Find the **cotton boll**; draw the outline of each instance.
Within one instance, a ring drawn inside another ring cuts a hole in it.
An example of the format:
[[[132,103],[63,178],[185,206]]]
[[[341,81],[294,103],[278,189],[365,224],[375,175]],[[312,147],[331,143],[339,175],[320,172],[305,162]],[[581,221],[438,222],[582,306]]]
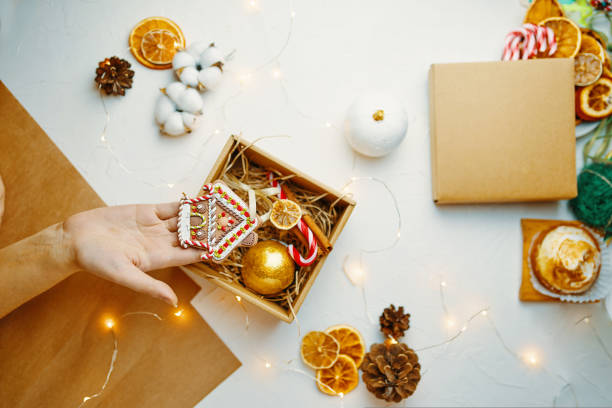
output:
[[[222,73],[218,67],[214,66],[215,67],[209,67],[200,71],[198,78],[199,85],[204,88],[210,90],[215,88],[220,81]]]
[[[202,67],[208,67],[218,62],[224,63],[224,58],[220,51],[216,47],[212,46],[205,49],[201,54],[199,60]]]
[[[204,50],[208,48],[211,43],[212,42],[195,42],[188,47],[186,51],[190,54],[196,58],[197,58],[201,55]]]
[[[201,112],[203,105],[202,97],[200,95],[196,90],[191,88],[187,88],[186,90],[179,95],[179,99],[176,101],[177,105],[180,110],[188,112],[195,113]]]
[[[196,87],[198,84],[198,75],[199,71],[194,67],[187,67],[183,69],[179,75],[179,78],[182,83],[192,87]]]
[[[179,101],[180,97],[185,91],[187,87],[183,83],[179,82],[174,82],[170,84],[165,88],[165,93],[174,103],[178,104],[178,99]]]
[[[186,130],[184,124],[182,115],[178,112],[173,112],[166,120],[163,126],[163,132],[167,134],[172,136],[176,136],[184,134]]]
[[[191,67],[195,65],[196,61],[195,57],[189,53],[182,51],[178,51],[174,56],[172,62],[173,69],[176,70],[187,67]]]
[[[189,130],[192,130],[198,127],[199,123],[198,116],[186,112],[182,112],[181,114],[182,116],[184,127]]]
[[[158,124],[163,124],[170,116],[170,115],[176,111],[176,106],[165,94],[161,94],[158,99],[155,108],[155,119]]]

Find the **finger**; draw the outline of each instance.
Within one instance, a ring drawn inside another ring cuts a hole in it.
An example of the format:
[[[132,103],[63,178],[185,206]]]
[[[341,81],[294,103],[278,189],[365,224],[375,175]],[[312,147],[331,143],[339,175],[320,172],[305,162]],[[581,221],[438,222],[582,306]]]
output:
[[[155,212],[159,219],[164,220],[177,216],[178,211],[179,207],[179,202],[172,202],[170,203],[164,203],[155,205]]]
[[[111,274],[111,278],[117,283],[138,292],[143,293],[163,301],[175,307],[176,307],[178,300],[174,291],[166,283],[156,279],[145,273],[130,263],[127,263],[118,270]]]
[[[178,217],[175,216],[175,217],[165,220],[164,223],[169,232],[176,233],[178,229]]]

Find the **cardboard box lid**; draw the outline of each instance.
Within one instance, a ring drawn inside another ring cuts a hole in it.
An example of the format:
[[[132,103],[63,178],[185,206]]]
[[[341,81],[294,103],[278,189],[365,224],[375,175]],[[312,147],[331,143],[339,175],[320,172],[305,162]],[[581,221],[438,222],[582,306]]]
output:
[[[117,407],[149,406],[154,407],[192,407],[239,367],[240,363],[223,342],[188,303],[200,288],[176,267],[152,273],[173,287],[185,312],[183,320],[172,315],[173,309],[159,301],[83,272],[74,275],[0,319],[0,405],[15,407],[54,406],[79,406],[84,396],[96,393],[104,382],[114,346],[112,336],[102,325],[104,315],[111,315],[117,320],[123,313],[138,311],[155,312],[165,320],[159,321],[149,316],[131,316],[118,321],[116,330],[119,350],[114,371],[103,395],[87,402],[86,407],[108,406]],[[74,213],[105,205],[102,201],[5,86],[0,81],[0,172],[6,185],[6,210],[0,229],[0,248],[63,220]]]
[[[575,160],[573,62],[569,59],[540,59],[524,61],[446,64],[433,64],[430,70],[430,125],[433,199],[437,203],[472,203],[558,200],[573,198],[577,195]]]

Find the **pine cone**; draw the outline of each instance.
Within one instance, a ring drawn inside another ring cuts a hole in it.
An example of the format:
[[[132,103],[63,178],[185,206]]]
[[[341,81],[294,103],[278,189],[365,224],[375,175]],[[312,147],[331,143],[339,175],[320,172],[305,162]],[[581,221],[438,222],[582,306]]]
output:
[[[400,306],[397,310],[392,303],[388,308],[384,309],[379,319],[381,330],[385,336],[394,338],[396,340],[404,336],[404,332],[409,329],[410,325],[409,323],[410,317],[409,313],[405,314],[403,306]]]
[[[95,81],[101,89],[105,91],[107,95],[125,95],[125,90],[132,87],[134,72],[128,68],[132,67],[129,62],[114,56],[100,62],[96,71],[96,76]]]
[[[410,396],[414,393],[421,378],[420,371],[420,367],[417,354],[404,343],[393,343],[387,342],[384,344],[373,344],[368,352],[365,356],[361,368],[363,372],[362,378],[368,390],[374,394],[377,398],[385,400],[389,402],[398,402]]]

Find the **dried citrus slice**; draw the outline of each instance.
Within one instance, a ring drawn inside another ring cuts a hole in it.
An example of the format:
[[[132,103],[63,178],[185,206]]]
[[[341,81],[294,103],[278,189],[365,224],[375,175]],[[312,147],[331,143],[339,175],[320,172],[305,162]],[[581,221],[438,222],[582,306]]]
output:
[[[599,120],[612,114],[612,79],[601,77],[598,81],[591,85],[581,88],[579,92],[576,92],[576,114],[582,119],[589,121]]]
[[[167,31],[176,37],[175,42],[176,46],[174,52],[179,48],[185,48],[185,40],[182,32],[179,26],[172,21],[164,17],[149,17],[139,22],[132,30],[129,37],[129,46],[132,53],[137,60],[144,66],[155,69],[167,69],[172,67],[171,60],[171,56],[169,62],[163,63],[159,63],[151,62],[143,53],[143,42],[147,36],[147,43],[155,42],[155,35],[151,32],[158,32],[161,30]],[[149,49],[148,43],[144,49]],[[164,59],[168,57],[158,57]]]
[[[334,337],[340,345],[340,354],[347,355],[353,359],[357,367],[361,366],[366,350],[364,341],[359,331],[352,327],[347,325],[336,325],[329,328],[324,332]]]
[[[345,395],[354,389],[358,384],[359,378],[358,369],[353,359],[345,355],[340,354],[335,362],[331,367],[317,370],[316,377],[317,381],[317,385],[320,391],[329,395]]]
[[[338,358],[340,347],[339,343],[331,336],[323,332],[313,331],[303,337],[300,349],[301,357],[305,364],[315,369],[328,368],[332,366]]]
[[[270,215],[270,222],[277,228],[283,230],[288,230],[295,226],[299,221],[302,214],[300,206],[292,200],[284,199],[274,202]]]
[[[171,63],[172,59],[180,44],[177,36],[168,30],[162,29],[158,30],[151,30],[144,35],[141,44],[141,51],[144,58],[148,61],[156,65],[162,65]]]
[[[539,24],[551,28],[555,35],[555,38],[557,42],[557,51],[553,54],[552,58],[571,58],[575,56],[580,49],[581,43],[581,32],[578,26],[572,21],[564,17],[550,17]]]
[[[581,40],[581,46],[579,52],[579,54],[589,53],[594,55],[598,57],[602,62],[605,60],[605,52],[603,47],[601,43],[595,38],[587,34],[582,33]]]
[[[560,5],[557,0],[534,0],[529,7],[525,16],[524,23],[540,24],[540,22],[548,18],[553,17],[564,17],[565,15]]]
[[[601,77],[603,69],[603,64],[601,59],[596,55],[589,53],[579,53],[574,59],[574,69],[575,75],[574,82],[576,86],[587,86],[594,83],[596,81]]]

